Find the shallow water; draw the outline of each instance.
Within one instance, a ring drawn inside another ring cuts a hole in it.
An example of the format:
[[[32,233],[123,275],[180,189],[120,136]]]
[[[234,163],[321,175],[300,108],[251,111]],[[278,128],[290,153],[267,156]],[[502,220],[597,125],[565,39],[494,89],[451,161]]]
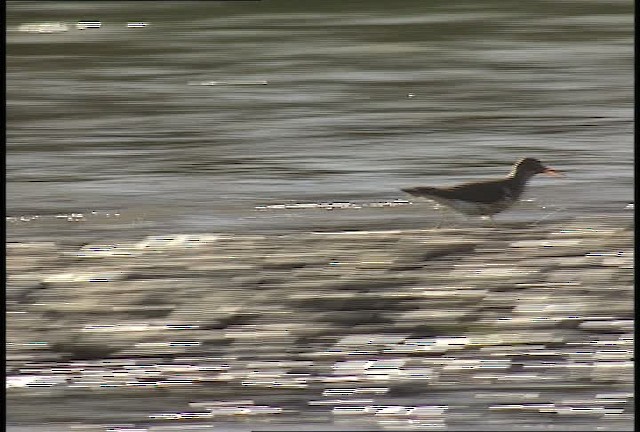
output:
[[[405,206],[377,212],[257,211],[258,206],[291,203],[353,202],[366,203],[406,199],[399,188],[419,184],[441,185],[506,174],[514,160],[529,155],[566,172],[566,179],[535,178],[526,197],[537,203],[501,216],[503,220],[536,220],[554,213],[564,216],[619,214],[631,202],[633,189],[632,2],[586,1],[513,5],[494,1],[437,2],[403,1],[390,10],[386,1],[369,1],[366,8],[334,1],[294,5],[273,2],[204,2],[152,5],[134,2],[100,4],[12,2],[8,10],[7,59],[7,216],[42,216],[39,220],[7,225],[10,240],[56,237],[97,238],[106,234],[117,236],[170,232],[220,232],[324,229],[338,225],[367,227],[370,219],[389,218],[389,226],[429,224],[440,216],[428,205],[417,212]],[[118,211],[125,217],[117,221],[95,216],[90,223],[59,225],[52,216],[95,211],[101,214]],[[21,24],[63,21],[70,30],[56,33],[27,33]],[[99,18],[101,29],[75,30],[75,21]],[[146,28],[126,28],[128,21],[147,21]]]

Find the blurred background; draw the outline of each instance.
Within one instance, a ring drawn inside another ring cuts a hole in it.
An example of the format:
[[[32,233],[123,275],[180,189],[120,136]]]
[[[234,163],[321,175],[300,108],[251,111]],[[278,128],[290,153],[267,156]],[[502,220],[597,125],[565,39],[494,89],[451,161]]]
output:
[[[632,311],[631,231],[568,253],[620,267],[605,279],[584,272],[582,278],[600,283],[586,288],[576,278],[583,261],[552,277],[547,273],[549,256],[539,254],[542,243],[522,244],[508,265],[518,270],[520,259],[537,255],[530,278],[509,270],[478,281],[448,260],[446,268],[422,269],[415,259],[433,239],[423,235],[366,241],[328,237],[318,243],[308,233],[431,228],[442,218],[430,204],[413,205],[399,188],[420,185],[446,185],[507,174],[517,158],[534,157],[566,174],[563,179],[536,176],[519,206],[496,217],[498,225],[586,219],[590,227],[631,216],[633,209],[633,2],[626,0],[513,1],[493,0],[265,1],[227,2],[7,2],[6,96],[7,100],[6,203],[10,285],[9,313],[9,424],[16,430],[69,430],[57,424],[95,424],[94,430],[199,430],[216,420],[296,412],[298,423],[326,422],[358,410],[352,404],[370,407],[358,413],[379,420],[355,426],[351,420],[334,427],[476,430],[515,426],[511,403],[531,403],[517,424],[524,430],[631,429],[629,351]],[[497,382],[457,373],[478,366],[496,339],[490,367],[500,369],[510,344],[520,344],[516,354],[542,368],[546,359],[581,365],[574,343],[595,356],[604,355],[611,374],[582,376],[578,365],[545,387],[514,365],[518,379]],[[531,321],[500,328],[519,336],[487,336],[500,316],[501,293],[486,297],[482,293],[515,279],[533,290],[507,296],[521,313],[553,320],[549,333],[529,332]],[[390,390],[378,382],[350,392],[336,383],[358,375],[354,370],[397,371],[414,384]],[[84,258],[113,253],[114,244],[136,244],[126,252],[155,249],[170,255],[121,261],[110,267]],[[219,243],[200,267],[186,267],[171,254],[171,247],[188,247],[194,241]],[[172,376],[168,385],[104,395],[104,388],[141,376]],[[443,241],[462,253],[479,245],[482,230],[460,231]],[[209,387],[180,390],[181,382],[212,373],[227,386],[211,397]],[[269,339],[278,327],[321,332],[285,343]],[[364,293],[378,285],[383,295],[351,306],[341,289]],[[441,363],[459,344],[477,349],[463,363]],[[438,301],[414,297],[417,287],[447,290]],[[470,322],[484,322],[482,342],[467,340]],[[79,271],[97,271],[105,283],[126,273],[125,282],[99,284]],[[560,300],[545,290],[558,282],[572,287]],[[396,277],[388,277],[389,261],[401,277],[409,292],[397,294]],[[393,355],[351,359],[374,346]],[[572,417],[588,398],[600,411]],[[436,378],[426,369],[452,366],[450,378]],[[215,340],[193,347],[174,340],[198,340],[204,333]],[[349,320],[354,307],[369,311],[363,322]],[[267,312],[285,306],[291,319],[283,321]],[[410,364],[427,349],[432,363]],[[503,244],[484,247],[504,260]],[[207,414],[179,418],[169,414],[188,410]],[[531,231],[512,232],[511,237],[531,241]],[[482,257],[468,267],[484,271],[488,262]],[[273,348],[267,356],[251,351],[260,345]],[[434,315],[405,315],[432,306]],[[174,341],[171,349],[156,350],[158,341]],[[619,344],[622,351],[602,355],[601,350]],[[353,403],[345,407],[335,400],[350,397]],[[258,237],[237,236],[283,235],[281,240]],[[348,357],[324,361],[339,351]],[[555,246],[574,247],[569,239]],[[284,373],[289,381],[273,384]],[[187,419],[197,425],[174,424]]]

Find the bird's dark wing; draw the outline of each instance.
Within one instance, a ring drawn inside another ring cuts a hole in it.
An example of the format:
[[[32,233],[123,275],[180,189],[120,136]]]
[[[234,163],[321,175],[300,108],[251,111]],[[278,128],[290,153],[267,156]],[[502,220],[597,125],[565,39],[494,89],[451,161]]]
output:
[[[403,189],[402,190],[412,195],[426,197],[432,196],[444,198],[479,202],[484,203],[491,203],[505,199],[516,198],[511,196],[509,189],[510,184],[508,179],[501,179],[499,180],[493,180],[478,182],[468,183],[450,187],[439,188],[433,187],[418,187]]]

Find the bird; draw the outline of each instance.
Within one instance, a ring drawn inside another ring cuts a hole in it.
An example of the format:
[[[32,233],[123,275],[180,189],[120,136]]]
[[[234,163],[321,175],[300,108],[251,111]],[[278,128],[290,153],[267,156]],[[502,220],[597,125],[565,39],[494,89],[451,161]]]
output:
[[[493,215],[508,209],[517,201],[523,192],[528,181],[534,176],[541,173],[553,176],[564,176],[560,171],[545,166],[536,158],[527,157],[519,160],[514,164],[512,170],[506,177],[499,179],[471,182],[447,187],[439,187],[421,186],[400,189],[412,196],[425,198],[446,206],[468,216],[478,216],[489,217],[493,223]]]

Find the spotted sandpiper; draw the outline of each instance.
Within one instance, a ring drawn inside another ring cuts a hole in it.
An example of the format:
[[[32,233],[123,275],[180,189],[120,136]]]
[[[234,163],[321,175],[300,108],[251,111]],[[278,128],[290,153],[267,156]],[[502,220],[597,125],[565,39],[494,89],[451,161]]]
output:
[[[449,187],[433,187],[423,186],[401,189],[405,192],[413,196],[425,198],[454,209],[463,214],[475,216],[487,216],[492,219],[492,216],[509,208],[515,203],[523,192],[528,181],[536,174],[543,173],[554,176],[563,176],[560,172],[544,166],[537,158],[524,158],[515,163],[512,170],[506,177],[501,179],[471,182]]]

